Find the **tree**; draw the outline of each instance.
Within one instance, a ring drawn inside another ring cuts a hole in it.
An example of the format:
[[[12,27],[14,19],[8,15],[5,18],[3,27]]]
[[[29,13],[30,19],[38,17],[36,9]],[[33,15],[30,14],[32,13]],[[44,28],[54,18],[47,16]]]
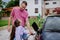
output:
[[[6,8],[17,6],[19,6],[19,0],[11,0],[6,6]]]
[[[0,0],[0,7],[2,7],[2,0]],[[1,10],[0,12],[0,20],[1,18]]]
[[[2,5],[6,5],[6,2],[4,2],[1,0],[0,1],[0,8],[1,8],[5,7]],[[4,11],[1,9],[0,10],[1,10],[0,13],[0,20],[2,17],[2,15]]]
[[[2,7],[2,0],[0,0],[0,7]]]
[[[7,3],[3,1],[2,4],[3,8],[6,8],[4,7],[8,4]]]

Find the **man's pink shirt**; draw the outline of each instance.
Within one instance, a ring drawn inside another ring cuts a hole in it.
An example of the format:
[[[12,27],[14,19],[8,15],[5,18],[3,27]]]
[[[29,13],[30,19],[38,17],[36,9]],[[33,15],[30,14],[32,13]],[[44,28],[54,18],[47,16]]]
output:
[[[13,25],[15,20],[18,19],[19,19],[23,22],[19,23],[22,25],[20,26],[25,26],[26,22],[27,17],[28,19],[28,14],[26,10],[22,10],[18,7],[14,7],[11,12],[11,15],[9,16],[12,16],[12,25]]]

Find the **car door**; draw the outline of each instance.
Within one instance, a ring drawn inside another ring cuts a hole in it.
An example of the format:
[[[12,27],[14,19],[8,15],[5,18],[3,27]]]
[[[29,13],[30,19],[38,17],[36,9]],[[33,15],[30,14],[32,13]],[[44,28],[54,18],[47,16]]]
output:
[[[48,16],[44,25],[44,27],[42,31],[42,35],[41,33],[42,36],[42,39],[45,40],[60,40],[60,17],[58,16],[49,16],[49,18]]]

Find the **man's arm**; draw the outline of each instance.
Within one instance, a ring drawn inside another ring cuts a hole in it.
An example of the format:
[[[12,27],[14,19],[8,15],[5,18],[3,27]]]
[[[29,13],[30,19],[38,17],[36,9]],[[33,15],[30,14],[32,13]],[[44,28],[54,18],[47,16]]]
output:
[[[12,16],[10,16],[8,20],[8,31],[10,31],[10,22],[12,18]]]
[[[29,30],[30,34],[32,34],[32,32],[29,22],[28,17],[26,20],[27,27]]]
[[[10,14],[10,16],[8,20],[8,31],[10,31],[10,22],[12,18],[13,16],[14,18],[14,8],[13,8]]]

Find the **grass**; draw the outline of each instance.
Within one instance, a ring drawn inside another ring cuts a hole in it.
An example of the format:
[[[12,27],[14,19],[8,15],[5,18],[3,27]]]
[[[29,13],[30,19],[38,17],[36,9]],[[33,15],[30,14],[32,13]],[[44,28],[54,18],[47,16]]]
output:
[[[29,18],[30,26],[34,23],[32,22],[36,22],[39,27],[41,28],[44,20],[42,19],[40,19],[40,22],[38,18]],[[0,27],[8,25],[8,20],[0,20]]]
[[[8,25],[8,20],[0,20],[0,27]]]

